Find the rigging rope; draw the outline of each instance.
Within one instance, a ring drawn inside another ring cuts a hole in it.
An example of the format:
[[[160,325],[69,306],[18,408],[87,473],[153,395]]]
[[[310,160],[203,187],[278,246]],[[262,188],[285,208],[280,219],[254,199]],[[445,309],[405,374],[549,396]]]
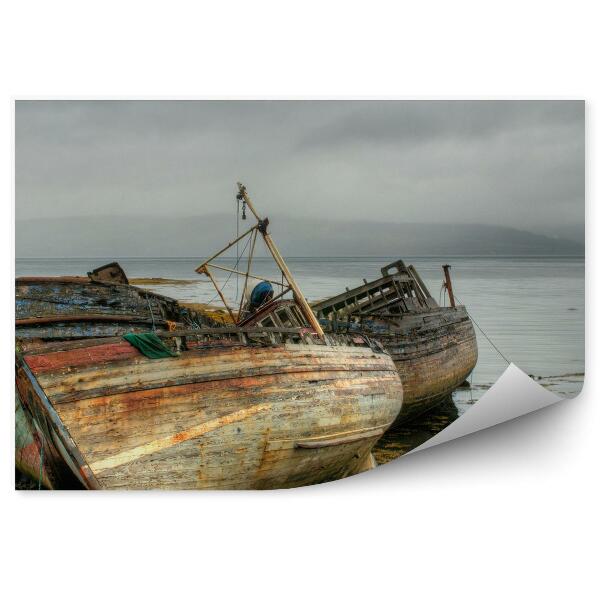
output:
[[[237,259],[234,268],[236,271],[240,261],[243,257],[251,239],[253,235],[249,235],[246,243],[242,252]],[[226,280],[221,289],[223,291],[230,279],[234,272],[230,272]],[[208,303],[209,305],[219,296],[218,291],[211,299]]]
[[[145,296],[147,301],[151,316],[152,322],[152,327],[153,331],[156,331],[155,322],[153,313],[150,301],[149,302],[148,294],[149,293],[145,292]]]
[[[239,205],[239,200],[237,203],[236,226],[236,240],[237,238],[236,247],[236,254],[237,262],[239,262]],[[236,295],[235,300],[237,303],[239,292],[239,276],[240,275],[236,274]]]

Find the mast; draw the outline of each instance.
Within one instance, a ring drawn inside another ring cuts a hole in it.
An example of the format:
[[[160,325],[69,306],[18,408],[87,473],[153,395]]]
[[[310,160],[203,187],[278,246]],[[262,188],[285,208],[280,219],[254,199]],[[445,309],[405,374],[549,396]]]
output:
[[[260,218],[252,201],[248,195],[245,186],[238,182],[238,189],[237,200],[243,203],[243,215],[241,219],[245,219],[245,211],[246,205],[257,220],[257,224],[228,244],[222,249],[196,268],[196,272],[207,275],[216,289],[232,320],[236,323],[235,315],[218,284],[209,269],[214,268],[244,276],[244,286],[237,316],[237,323],[241,320],[242,309],[247,293],[246,288],[248,283],[257,234],[260,233],[271,255],[282,274],[282,281],[280,282],[264,278],[263,280],[281,287],[281,290],[274,300],[292,290],[294,299],[300,310],[314,331],[324,341],[325,336],[319,322],[294,279],[278,249],[268,231],[269,220]],[[247,243],[251,243],[246,272],[238,271],[236,262],[236,268],[232,269],[212,262],[248,235],[251,236]],[[284,277],[287,283],[287,287],[283,282]]]
[[[242,183],[238,182],[239,193],[237,198],[244,202],[258,221],[257,227],[263,238],[265,243],[278,267],[279,267],[292,291],[295,300],[307,320],[321,339],[324,339],[324,333],[316,317],[294,279],[278,249],[268,231],[268,226],[269,222],[268,218],[261,219],[248,195],[245,187]]]
[[[445,286],[448,292],[449,297],[450,301],[451,307],[455,308],[455,300],[453,292],[452,284],[450,276],[450,271],[451,265],[446,264],[442,267],[444,272],[445,278]]]

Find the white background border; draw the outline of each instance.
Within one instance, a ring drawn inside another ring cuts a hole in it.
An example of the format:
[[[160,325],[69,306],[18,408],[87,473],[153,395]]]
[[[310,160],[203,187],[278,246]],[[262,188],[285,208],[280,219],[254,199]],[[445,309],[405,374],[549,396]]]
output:
[[[13,2],[0,18],[2,117],[3,202],[2,407],[3,455],[1,525],[3,597],[70,598],[220,596],[292,598],[337,597],[482,598],[587,598],[597,589],[598,510],[599,384],[594,367],[598,334],[597,313],[587,310],[587,371],[584,395],[493,429],[406,458],[359,477],[315,488],[265,493],[38,494],[13,492],[12,440],[13,233],[10,197],[13,190],[13,99],[17,97],[156,97],[583,98],[587,100],[587,308],[598,298],[598,220],[591,194],[598,167],[592,161],[599,128],[594,113],[599,101],[597,17],[591,3],[579,2],[389,2],[218,2],[54,2]]]

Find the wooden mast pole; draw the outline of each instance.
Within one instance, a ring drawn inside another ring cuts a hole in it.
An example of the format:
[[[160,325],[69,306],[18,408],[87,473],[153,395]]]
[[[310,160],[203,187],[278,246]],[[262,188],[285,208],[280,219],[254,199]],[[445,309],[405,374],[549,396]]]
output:
[[[449,296],[451,307],[455,307],[455,300],[453,292],[452,284],[450,276],[450,265],[446,264],[442,267],[444,272],[445,278],[445,285]]]
[[[283,258],[267,230],[268,223],[268,219],[263,221],[259,216],[251,200],[246,191],[245,186],[238,182],[239,194],[255,217],[259,223],[258,228],[273,258],[285,277],[293,293],[295,299],[311,326],[321,339],[325,339],[324,333],[319,322],[310,307],[304,296],[296,283]]]

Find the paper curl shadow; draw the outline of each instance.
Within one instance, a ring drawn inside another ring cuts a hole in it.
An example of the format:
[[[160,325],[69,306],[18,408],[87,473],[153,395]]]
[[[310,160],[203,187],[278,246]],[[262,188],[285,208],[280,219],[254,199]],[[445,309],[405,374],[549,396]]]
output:
[[[438,434],[412,450],[408,454],[414,453],[510,420],[553,404],[562,399],[540,385],[515,365],[511,363],[504,372],[488,391],[467,411]]]

